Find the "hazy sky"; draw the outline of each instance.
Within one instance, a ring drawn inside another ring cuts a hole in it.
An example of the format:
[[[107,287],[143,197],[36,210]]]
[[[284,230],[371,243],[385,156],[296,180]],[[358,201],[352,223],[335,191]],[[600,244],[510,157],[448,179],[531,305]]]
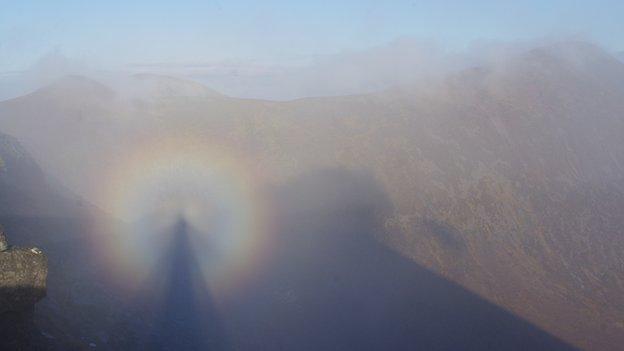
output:
[[[613,51],[624,50],[624,0],[576,1],[572,0],[530,1],[484,0],[462,1],[297,1],[266,0],[262,1],[196,1],[192,0],[160,1],[156,0],[124,1],[113,0],[101,1],[67,0],[46,1],[22,0],[0,0],[0,72],[26,69],[46,53],[57,50],[72,58],[105,65],[118,65],[156,63],[174,63],[183,64],[213,62],[234,59],[279,64],[317,55],[333,54],[345,50],[359,49],[380,45],[401,37],[411,37],[434,41],[451,49],[464,47],[479,40],[520,40],[547,36],[576,36],[595,41]]]

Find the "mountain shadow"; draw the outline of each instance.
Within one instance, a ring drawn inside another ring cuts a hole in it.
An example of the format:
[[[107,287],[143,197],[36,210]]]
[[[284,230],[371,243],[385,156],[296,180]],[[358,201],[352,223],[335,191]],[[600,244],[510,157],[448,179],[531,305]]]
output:
[[[240,294],[227,310],[226,319],[237,349],[246,350],[516,350],[571,350],[576,349],[520,318],[386,248],[374,238],[383,231],[383,219],[391,209],[389,201],[372,177],[338,169],[321,171],[304,175],[277,189],[275,196],[278,212],[278,237],[271,264],[266,268],[259,283]]]

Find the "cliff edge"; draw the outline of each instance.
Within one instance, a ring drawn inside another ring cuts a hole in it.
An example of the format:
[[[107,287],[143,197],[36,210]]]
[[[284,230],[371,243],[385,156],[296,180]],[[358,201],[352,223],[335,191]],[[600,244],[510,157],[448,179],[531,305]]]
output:
[[[41,349],[35,346],[38,340],[34,336],[38,336],[34,325],[33,318],[34,305],[46,296],[46,283],[48,268],[46,256],[38,248],[23,248],[8,246],[4,232],[0,226],[0,348],[22,350]]]

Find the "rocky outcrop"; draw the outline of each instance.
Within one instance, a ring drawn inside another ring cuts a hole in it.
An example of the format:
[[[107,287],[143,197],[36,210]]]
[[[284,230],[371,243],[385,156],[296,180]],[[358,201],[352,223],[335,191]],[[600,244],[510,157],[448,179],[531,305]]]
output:
[[[0,315],[6,312],[23,312],[31,310],[35,304],[46,295],[47,259],[41,250],[34,248],[22,248],[12,247],[6,244],[6,238],[1,227],[0,230]]]
[[[34,248],[19,248],[8,245],[3,228],[0,226],[0,349],[23,350],[40,350],[45,349],[41,334],[35,326],[33,319],[34,305],[46,295],[47,259],[41,250]]]

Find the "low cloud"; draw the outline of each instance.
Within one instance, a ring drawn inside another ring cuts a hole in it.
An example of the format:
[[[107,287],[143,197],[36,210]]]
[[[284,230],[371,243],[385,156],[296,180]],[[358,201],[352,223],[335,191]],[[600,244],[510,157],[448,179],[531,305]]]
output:
[[[262,66],[250,71],[243,65],[219,72],[214,70],[205,72],[193,71],[189,76],[229,95],[277,100],[285,100],[303,97],[346,95],[377,91],[398,85],[411,84],[430,81],[462,66],[462,62],[453,54],[446,51],[435,44],[411,39],[401,39],[385,45],[358,51],[348,51],[336,54],[312,58],[309,63],[303,65],[283,66]]]
[[[56,49],[43,56],[27,69],[22,71],[0,72],[0,101],[19,96],[33,91],[54,81],[61,77],[73,74],[84,75],[92,75],[93,71],[86,62],[80,60],[69,58],[62,53],[60,49]]]
[[[452,73],[466,68],[482,66],[495,67],[503,65],[513,58],[533,48],[567,41],[562,39],[503,42],[478,41],[463,50],[451,51],[431,41],[403,38],[386,44],[366,49],[346,51],[329,55],[300,57],[270,61],[232,59],[223,61],[175,63],[169,62],[143,63],[133,63],[120,68],[95,68],[83,61],[68,58],[59,50],[55,50],[42,57],[29,69],[22,72],[6,72],[0,75],[0,100],[21,95],[69,74],[81,74],[107,82],[120,81],[119,77],[139,73],[160,74],[197,81],[223,94],[236,97],[275,100],[289,100],[305,97],[351,95],[379,91],[398,86],[426,86]],[[574,59],[574,52],[566,54],[565,46],[560,53]],[[624,53],[618,53],[618,57],[624,60]]]

